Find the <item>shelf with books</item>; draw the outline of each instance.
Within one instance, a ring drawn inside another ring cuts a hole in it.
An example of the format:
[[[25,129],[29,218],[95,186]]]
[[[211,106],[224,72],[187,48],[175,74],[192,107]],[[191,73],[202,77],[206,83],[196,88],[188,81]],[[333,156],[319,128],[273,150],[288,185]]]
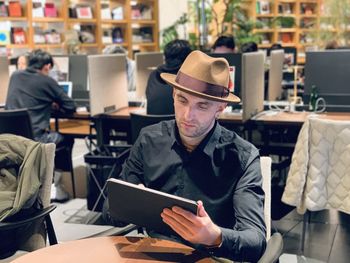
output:
[[[32,22],[43,23],[53,23],[62,22],[62,23],[66,20],[62,17],[44,17],[40,18],[38,17],[34,17],[36,18],[32,18]]]
[[[263,37],[259,44],[259,48],[265,48],[274,43],[280,42],[284,46],[289,46],[296,47],[303,58],[305,50],[304,45],[308,45],[307,41],[311,41],[311,35],[315,32],[311,32],[311,30],[315,31],[320,28],[321,6],[322,0],[251,0],[249,12],[250,16],[255,20],[261,22],[259,28],[255,28],[254,32],[258,33]],[[327,27],[327,23],[325,21],[323,26]],[[316,41],[312,40],[312,44]]]
[[[12,51],[19,49],[26,49],[31,50],[35,48],[39,48],[48,49],[53,52],[63,53],[67,52],[67,48],[64,37],[69,30],[77,31],[82,42],[82,52],[94,53],[100,53],[105,46],[109,44],[115,44],[122,45],[129,51],[129,55],[132,55],[134,41],[141,46],[141,50],[154,51],[159,51],[158,34],[158,1],[148,0],[139,0],[135,1],[127,0],[67,0],[63,1],[59,0],[19,0],[21,12],[13,17],[9,17],[8,6],[9,1],[0,1],[0,23],[9,24],[6,31],[2,32],[8,37],[1,45],[5,46]],[[11,40],[11,27],[16,28],[24,27],[25,39],[25,44],[14,44]],[[56,30],[57,39],[60,39],[59,43],[49,43],[44,34],[50,34],[53,28]]]
[[[119,20],[105,19],[101,19],[101,23],[106,24],[127,24],[128,22],[127,20],[123,19],[124,20]]]

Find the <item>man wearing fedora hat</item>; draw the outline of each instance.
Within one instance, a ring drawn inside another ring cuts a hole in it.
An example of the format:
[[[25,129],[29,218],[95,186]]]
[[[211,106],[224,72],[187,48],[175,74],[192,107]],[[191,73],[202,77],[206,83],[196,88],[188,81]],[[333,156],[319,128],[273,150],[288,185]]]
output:
[[[229,67],[227,61],[222,58],[212,58],[199,51],[192,51],[186,59],[177,74],[162,73],[161,77],[173,87],[175,115],[175,120],[161,122],[143,129],[134,145],[121,173],[121,178],[132,183],[145,185],[147,187],[194,200],[198,200],[198,211],[197,215],[178,207],[166,208],[160,215],[165,223],[169,225],[179,236],[180,241],[205,249],[217,256],[229,258],[238,261],[258,261],[266,247],[264,215],[264,193],[262,189],[262,180],[258,150],[251,144],[240,137],[235,133],[224,128],[217,121],[218,116],[225,108],[228,103],[236,103],[241,100],[229,91]],[[148,231],[150,236],[157,236],[152,231]]]

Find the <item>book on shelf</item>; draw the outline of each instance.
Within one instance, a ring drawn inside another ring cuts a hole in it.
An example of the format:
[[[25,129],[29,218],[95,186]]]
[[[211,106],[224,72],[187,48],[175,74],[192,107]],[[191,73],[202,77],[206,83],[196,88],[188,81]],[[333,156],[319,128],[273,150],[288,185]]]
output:
[[[281,33],[281,39],[283,43],[292,43],[293,41],[293,37],[292,33]]]
[[[61,42],[61,37],[59,33],[54,29],[50,30],[48,30],[44,32],[45,42],[48,44],[60,44]]]
[[[44,11],[45,17],[55,17],[59,16],[57,14],[57,10],[54,3],[45,3]]]
[[[39,27],[35,27],[34,30],[34,36],[33,38],[34,44],[45,44],[46,42],[45,36],[43,30]]]
[[[139,3],[133,6],[132,5],[131,14],[131,18],[134,19],[152,19],[152,9],[150,6],[143,4]]]
[[[8,4],[8,9],[10,18],[11,17],[21,17],[22,15],[22,10],[21,3],[18,1],[10,1]]]
[[[77,18],[82,19],[91,19],[93,18],[91,6],[87,5],[77,5],[76,8]]]
[[[89,25],[80,25],[79,36],[80,41],[83,43],[95,43],[96,41],[94,33],[95,32],[94,27],[95,26]]]
[[[112,39],[113,43],[123,43],[124,41],[122,29],[120,27],[116,27],[112,29]]]
[[[258,1],[256,2],[257,6],[257,13],[260,14],[269,14],[271,13],[270,8],[270,2],[268,1]]]
[[[119,6],[115,8],[112,11],[112,16],[113,20],[120,20],[124,19],[123,11],[123,7],[121,6]]]
[[[0,45],[6,45],[10,44],[10,32],[7,30],[0,30]]]
[[[0,1],[0,17],[8,17],[8,9],[4,1]]]
[[[112,33],[110,29],[104,29],[102,33],[102,43],[105,44],[112,44]]]
[[[112,18],[111,13],[111,12],[110,8],[109,3],[101,3],[101,19],[110,19]]]
[[[282,14],[292,14],[292,3],[280,3],[279,6],[279,13]]]
[[[37,18],[41,18],[44,17],[44,9],[42,3],[39,1],[33,1],[32,6],[32,16]]]
[[[70,5],[68,9],[68,12],[69,18],[77,18],[77,14],[76,7],[74,5]]]
[[[27,43],[26,39],[26,35],[25,30],[21,27],[12,27],[11,29],[12,43],[15,44],[25,44]]]

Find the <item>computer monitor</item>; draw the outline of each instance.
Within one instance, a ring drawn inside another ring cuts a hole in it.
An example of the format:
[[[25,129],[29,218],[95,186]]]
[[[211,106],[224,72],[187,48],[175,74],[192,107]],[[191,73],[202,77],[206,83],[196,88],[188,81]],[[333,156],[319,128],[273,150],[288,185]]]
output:
[[[221,57],[225,58],[231,67],[235,67],[234,87],[234,94],[238,96],[239,97],[241,97],[241,91],[242,71],[242,54],[240,53],[208,53],[209,56],[214,57]]]
[[[68,96],[71,98],[72,98],[72,86],[73,88],[72,82],[66,81],[62,82],[64,81],[62,81],[58,82],[58,83],[61,88],[63,88],[64,91],[67,95]]]
[[[148,80],[150,73],[160,65],[165,63],[164,62],[163,53],[161,52],[143,52],[139,53],[135,53],[136,74],[136,98],[140,100],[145,98],[145,93]]]
[[[318,91],[318,96],[324,98],[326,103],[326,111],[350,111],[350,50],[327,50],[321,51],[306,52],[305,79],[303,102],[308,105],[312,86],[315,85]]]
[[[7,56],[0,56],[0,80],[1,78],[0,85],[0,104],[1,106],[5,105],[7,94],[8,87],[9,83],[9,64]]]
[[[111,112],[128,106],[128,100],[127,93],[128,91],[126,65],[126,56],[123,54],[110,54],[108,55],[92,55],[88,56],[88,63],[90,90],[90,114],[93,115]]]
[[[283,70],[284,58],[284,51],[282,50],[273,50],[270,54],[270,66],[269,71],[267,100],[269,101],[273,101],[281,99],[283,90],[282,87]]]
[[[242,116],[242,121],[244,122],[248,120],[260,112],[263,111],[264,107],[263,103],[264,101],[264,63],[265,53],[261,52],[242,53],[242,90],[241,94],[243,115]]]

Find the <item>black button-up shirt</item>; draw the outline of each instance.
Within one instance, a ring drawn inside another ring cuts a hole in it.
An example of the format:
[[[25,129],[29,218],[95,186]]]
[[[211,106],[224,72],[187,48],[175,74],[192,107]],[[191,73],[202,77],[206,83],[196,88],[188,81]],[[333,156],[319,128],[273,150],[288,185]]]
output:
[[[214,255],[228,257],[238,261],[257,261],[265,250],[266,242],[265,236],[266,232],[264,220],[264,193],[262,189],[262,180],[258,150],[251,144],[240,137],[235,133],[224,128],[217,123],[206,137],[195,150],[189,153],[181,142],[175,120],[163,122],[144,128],[141,132],[131,151],[129,158],[124,165],[121,177],[125,180],[137,184],[142,183],[147,187],[194,200],[202,200],[205,208],[214,223],[221,227],[223,243],[220,248],[215,249]]]

